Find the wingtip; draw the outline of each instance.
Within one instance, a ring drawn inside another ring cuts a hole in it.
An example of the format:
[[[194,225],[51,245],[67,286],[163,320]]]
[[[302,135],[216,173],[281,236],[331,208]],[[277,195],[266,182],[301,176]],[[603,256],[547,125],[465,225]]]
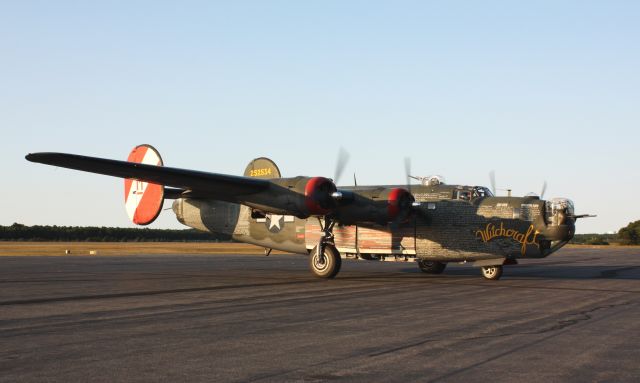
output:
[[[25,156],[25,158],[27,161],[34,162],[42,162],[43,158],[46,158],[47,153],[40,152],[42,153],[30,153]]]

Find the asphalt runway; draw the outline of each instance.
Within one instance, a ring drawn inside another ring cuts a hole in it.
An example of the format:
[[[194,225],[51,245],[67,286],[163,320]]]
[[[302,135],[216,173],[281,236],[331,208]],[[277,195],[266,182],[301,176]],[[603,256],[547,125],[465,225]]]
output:
[[[298,255],[248,255],[0,257],[0,382],[58,381],[63,382],[166,381],[240,382],[325,381],[469,382],[476,381],[589,382],[593,381],[640,382],[640,248],[614,249],[564,249],[549,258],[507,267],[501,281],[483,281],[478,270],[467,266],[450,266],[441,277],[422,274],[414,263],[344,262],[340,276],[330,281],[315,279],[307,270],[307,257]]]

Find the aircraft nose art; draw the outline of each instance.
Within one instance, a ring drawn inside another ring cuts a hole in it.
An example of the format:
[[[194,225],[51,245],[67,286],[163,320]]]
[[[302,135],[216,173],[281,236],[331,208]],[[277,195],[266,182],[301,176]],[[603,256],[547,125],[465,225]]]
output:
[[[164,186],[133,179],[125,179],[125,204],[127,213],[130,220],[137,225],[147,225],[153,222],[159,214],[162,208],[164,200]],[[149,145],[138,145],[131,151],[127,160],[131,162],[159,166],[163,166],[163,162],[160,155],[156,149]]]

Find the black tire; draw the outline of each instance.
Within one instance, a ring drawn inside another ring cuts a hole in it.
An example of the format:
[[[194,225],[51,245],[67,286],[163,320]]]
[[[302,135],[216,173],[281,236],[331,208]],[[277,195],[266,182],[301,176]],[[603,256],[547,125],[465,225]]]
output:
[[[324,248],[324,262],[320,262],[317,252],[317,246],[313,248],[309,256],[309,264],[311,272],[316,276],[320,278],[331,279],[337,275],[341,267],[341,258],[339,252],[332,245],[326,245]]]
[[[495,266],[485,266],[481,268],[483,277],[488,280],[499,280],[501,277],[503,272],[503,268],[500,264]]]
[[[417,262],[420,269],[422,271],[429,274],[441,274],[445,269],[447,265],[446,263],[442,262],[422,260],[418,260]]]

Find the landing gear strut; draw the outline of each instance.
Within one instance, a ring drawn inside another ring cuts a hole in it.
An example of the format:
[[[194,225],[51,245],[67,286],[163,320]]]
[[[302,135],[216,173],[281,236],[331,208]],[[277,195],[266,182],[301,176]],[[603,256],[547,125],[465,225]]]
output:
[[[323,233],[318,243],[311,252],[309,262],[312,273],[317,277],[330,279],[335,277],[339,272],[341,265],[341,257],[335,246],[334,237],[332,231],[336,221],[329,217],[325,217],[323,226],[321,219],[319,219]]]

